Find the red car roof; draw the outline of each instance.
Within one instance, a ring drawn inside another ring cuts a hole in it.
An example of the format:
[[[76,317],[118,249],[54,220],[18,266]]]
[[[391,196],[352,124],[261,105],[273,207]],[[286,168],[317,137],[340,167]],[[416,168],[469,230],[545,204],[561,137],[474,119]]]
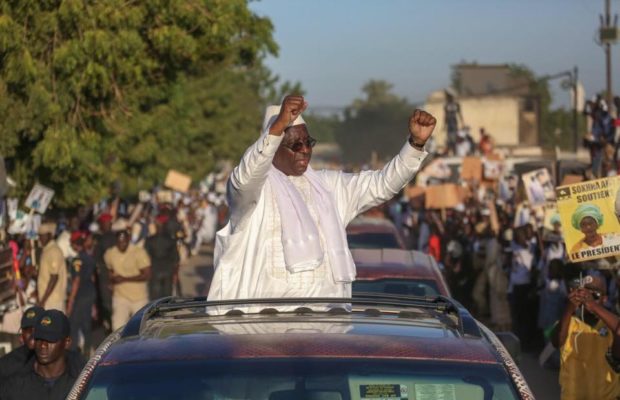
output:
[[[427,360],[453,362],[467,362],[493,364],[500,363],[486,342],[480,339],[467,339],[455,337],[427,338],[421,337],[319,333],[294,333],[225,335],[209,333],[198,333],[165,337],[130,339],[116,343],[102,359],[101,365],[111,365],[121,363],[148,362],[159,360],[220,360],[243,359],[294,358],[398,359],[407,360]]]
[[[365,280],[363,281],[386,279],[430,280],[435,282],[442,295],[450,296],[450,291],[443,277],[436,264],[430,257],[430,256],[420,252],[394,249],[355,249],[351,250],[357,269],[357,275],[356,280]]]

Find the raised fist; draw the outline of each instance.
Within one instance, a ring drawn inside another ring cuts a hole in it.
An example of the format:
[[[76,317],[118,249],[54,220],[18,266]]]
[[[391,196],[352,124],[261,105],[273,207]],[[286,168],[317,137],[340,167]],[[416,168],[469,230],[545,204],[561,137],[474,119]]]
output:
[[[436,125],[436,119],[430,114],[422,110],[416,109],[412,115],[409,120],[409,130],[413,143],[419,145],[423,145],[430,137]]]
[[[270,131],[271,134],[280,134],[289,126],[293,123],[298,116],[304,112],[308,105],[308,103],[304,100],[303,96],[289,95],[284,98],[281,107],[280,112],[276,120],[272,125]]]

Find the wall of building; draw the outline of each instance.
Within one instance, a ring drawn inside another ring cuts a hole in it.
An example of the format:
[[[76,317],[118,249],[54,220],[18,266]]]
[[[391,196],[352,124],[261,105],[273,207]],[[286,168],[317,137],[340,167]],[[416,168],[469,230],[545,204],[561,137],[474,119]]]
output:
[[[521,101],[519,97],[497,95],[499,96],[491,96],[464,98],[458,98],[465,124],[469,126],[471,134],[475,141],[479,140],[479,130],[482,126],[494,138],[496,145],[512,147],[521,144],[519,135],[521,112]],[[444,123],[444,107],[445,99],[443,90],[430,94],[424,108],[438,119],[438,125],[434,135],[439,145],[444,146],[446,138],[446,129]],[[534,145],[537,140],[531,136],[535,135],[530,132],[527,136],[527,145]]]

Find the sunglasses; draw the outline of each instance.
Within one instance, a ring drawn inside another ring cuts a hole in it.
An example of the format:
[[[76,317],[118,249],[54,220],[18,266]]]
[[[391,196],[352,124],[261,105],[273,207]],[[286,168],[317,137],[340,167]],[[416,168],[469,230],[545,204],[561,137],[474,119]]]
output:
[[[293,151],[294,152],[300,152],[303,148],[304,146],[308,148],[312,148],[316,145],[317,141],[317,140],[309,136],[305,141],[297,141],[295,142],[291,145],[287,145],[282,143],[282,146],[286,147]]]
[[[599,300],[602,296],[601,292],[595,291],[590,291],[594,300]]]

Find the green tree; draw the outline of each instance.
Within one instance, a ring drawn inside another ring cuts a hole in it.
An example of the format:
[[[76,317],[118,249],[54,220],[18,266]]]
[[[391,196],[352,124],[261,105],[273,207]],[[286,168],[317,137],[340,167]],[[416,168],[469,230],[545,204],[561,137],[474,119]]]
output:
[[[24,194],[36,180],[57,190],[56,204],[63,207],[90,203],[105,195],[111,182],[121,179],[129,191],[161,181],[167,169],[172,167],[188,172],[195,178],[202,177],[218,159],[239,156],[259,130],[263,106],[278,81],[263,65],[264,56],[278,52],[273,38],[271,21],[251,13],[245,0],[152,0],[141,2],[118,0],[95,2],[83,0],[12,0],[0,3],[0,150],[13,164],[12,175],[18,183],[18,194]]]
[[[339,128],[339,126],[342,122],[337,115],[327,115],[327,116],[311,113],[303,116],[309,128],[310,135],[322,143],[331,143],[335,142],[335,136]]]
[[[526,66],[514,64],[510,66],[512,76],[517,79],[524,78],[529,82],[530,98],[534,100],[537,108],[539,120],[539,143],[541,147],[548,149],[552,149],[558,146],[562,149],[567,150],[572,150],[574,146],[574,119],[572,110],[566,110],[562,108],[552,110],[551,106],[553,99],[549,87],[549,81],[545,78],[540,79],[535,77],[534,73]],[[585,120],[578,114],[578,132],[585,132]]]
[[[351,106],[346,108],[344,114],[344,120],[335,132],[335,138],[342,150],[344,162],[362,163],[370,160],[372,152],[376,152],[379,158],[385,159],[395,155],[405,142],[408,131],[408,119],[413,108],[406,100],[392,93],[392,84],[379,80],[371,80],[362,87],[365,98],[354,100]]]

